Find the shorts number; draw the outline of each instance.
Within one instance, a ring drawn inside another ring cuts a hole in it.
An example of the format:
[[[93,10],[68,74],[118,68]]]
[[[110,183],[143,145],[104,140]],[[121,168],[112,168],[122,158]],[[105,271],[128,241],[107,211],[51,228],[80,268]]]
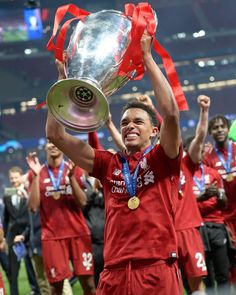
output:
[[[207,268],[206,267],[205,261],[203,256],[201,252],[197,252],[195,255],[195,257],[197,260],[197,267],[202,269],[202,271],[206,271]]]
[[[83,264],[86,269],[86,270],[90,270],[90,269],[92,266],[92,260],[93,256],[92,258],[92,253],[88,252],[90,253],[84,253],[86,252],[82,253],[83,260]]]

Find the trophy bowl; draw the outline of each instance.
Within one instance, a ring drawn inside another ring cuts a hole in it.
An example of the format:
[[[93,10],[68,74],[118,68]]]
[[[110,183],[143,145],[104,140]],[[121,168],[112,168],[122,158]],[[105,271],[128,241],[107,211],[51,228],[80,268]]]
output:
[[[68,60],[65,66],[65,70],[67,75],[66,79],[57,81],[49,90],[47,96],[47,104],[49,109],[53,116],[67,128],[77,132],[90,132],[95,130],[102,126],[107,121],[109,114],[109,104],[107,98],[114,93],[129,81],[134,72],[124,76],[118,75],[120,65],[125,52],[130,42],[131,20],[121,12],[114,10],[102,10],[102,11],[90,14],[82,21],[78,22],[71,36],[67,49]]]

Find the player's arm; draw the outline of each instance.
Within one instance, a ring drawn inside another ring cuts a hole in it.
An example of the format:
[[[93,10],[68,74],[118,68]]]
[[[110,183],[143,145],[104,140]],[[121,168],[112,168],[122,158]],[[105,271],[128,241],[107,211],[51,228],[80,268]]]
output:
[[[90,145],[75,137],[67,133],[63,125],[57,121],[55,119],[49,111],[46,124],[46,137],[59,149],[70,159],[77,165],[79,164],[80,167],[89,172],[92,172],[95,154],[93,149]],[[65,75],[64,64],[57,60],[56,62],[59,73],[59,80],[65,79]]]
[[[83,190],[80,186],[76,178],[75,171],[75,167],[74,163],[70,160],[69,161],[69,167],[68,174],[69,180],[71,185],[74,198],[76,202],[79,207],[83,207],[86,206],[87,200],[86,194],[85,194]]]
[[[228,199],[224,189],[224,186],[223,181],[219,173],[215,170],[214,172],[216,176],[217,185],[218,189],[217,195],[217,204],[218,208],[222,210],[226,208],[228,204]]]
[[[143,59],[145,67],[151,81],[157,103],[158,108],[160,111],[163,120],[162,121],[160,133],[160,142],[166,154],[170,158],[176,158],[179,153],[179,148],[181,140],[181,136],[179,122],[179,112],[178,107],[171,88],[168,82],[155,62],[152,56],[151,51],[151,38],[148,34],[143,34],[141,41],[141,46],[143,54]]]
[[[89,132],[88,135],[88,144],[92,147],[96,149],[99,149],[104,150],[103,146],[100,143],[97,132],[95,131],[91,132]]]
[[[123,143],[121,135],[114,124],[113,120],[112,122],[112,117],[110,112],[108,119],[106,123],[106,126],[114,142],[119,150],[120,151],[125,151],[125,147]]]
[[[208,124],[209,112],[210,102],[210,98],[204,95],[200,95],[197,99],[200,107],[200,111],[198,124],[196,129],[195,136],[191,143],[189,147],[188,152],[191,158],[194,163],[198,163],[201,161],[202,155],[203,146],[207,133]]]
[[[31,210],[35,212],[39,207],[40,205],[40,183],[39,179],[40,177],[41,165],[37,156],[36,157],[36,153],[29,153],[29,154],[26,158],[27,163],[29,167],[32,172],[32,177],[31,184],[29,188],[28,201],[28,206]]]
[[[72,174],[69,178],[73,193],[73,195],[75,199],[78,206],[82,207],[86,206],[87,200],[86,194],[84,192],[78,183],[76,179],[75,175]]]

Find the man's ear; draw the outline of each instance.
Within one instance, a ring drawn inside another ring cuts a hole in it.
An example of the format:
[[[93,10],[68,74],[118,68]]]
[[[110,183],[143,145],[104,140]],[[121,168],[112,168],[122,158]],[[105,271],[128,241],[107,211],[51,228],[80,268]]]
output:
[[[156,137],[159,133],[158,127],[153,127],[152,132],[150,136],[150,138],[152,138]]]

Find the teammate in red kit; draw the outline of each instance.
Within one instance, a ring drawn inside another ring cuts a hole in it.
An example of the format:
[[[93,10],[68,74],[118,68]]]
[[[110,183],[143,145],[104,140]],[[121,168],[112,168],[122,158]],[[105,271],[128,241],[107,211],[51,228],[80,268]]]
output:
[[[209,288],[214,288],[216,280],[218,289],[220,289],[228,287],[229,277],[229,263],[227,241],[227,234],[224,222],[224,218],[222,211],[226,206],[227,198],[226,198],[221,177],[216,170],[205,165],[201,164],[195,173],[193,191],[197,199],[200,212],[204,222],[204,226],[201,227],[205,248],[206,258],[206,262],[208,270],[208,275],[206,281],[206,286]]]
[[[208,130],[214,141],[213,145],[205,154],[204,158],[204,162],[206,165],[216,169],[221,176],[223,180],[224,187],[228,202],[227,208],[223,211],[225,219],[226,224],[230,229],[233,236],[233,241],[236,241],[236,196],[235,198],[236,190],[236,143],[228,139],[228,136],[230,124],[226,117],[221,115],[217,115],[210,120]],[[236,281],[236,257],[232,263],[231,276],[231,280],[235,285]],[[236,243],[234,244],[235,248],[236,248]]]
[[[72,276],[69,261],[71,260],[75,274],[79,276],[80,281],[84,291],[84,295],[88,295],[95,294],[95,288],[93,278],[93,264],[90,233],[87,226],[80,207],[86,205],[86,196],[80,186],[82,173],[81,169],[67,162],[63,158],[63,153],[55,147],[52,143],[48,142],[46,146],[47,161],[42,167],[34,153],[27,156],[27,161],[32,173],[32,177],[29,198],[29,206],[33,211],[40,207],[40,212],[42,232],[42,252],[46,273],[50,284],[52,288],[52,295],[61,295],[63,287],[64,280]]]
[[[195,172],[198,168],[201,157],[202,150],[207,131],[208,118],[210,103],[210,98],[204,95],[200,95],[198,98],[200,109],[199,121],[197,127],[195,137],[192,138],[185,143],[185,150],[186,152],[182,160],[179,189],[179,198],[176,211],[175,226],[178,240],[179,264],[187,279],[192,292],[199,291],[203,294],[205,287],[203,283],[203,277],[207,275],[207,269],[205,264],[203,243],[199,231],[199,229],[202,223],[202,219],[198,207],[195,196],[192,190],[193,184],[193,177]]]
[[[181,284],[176,263],[177,255],[177,244],[174,226],[175,205],[178,194],[178,188],[181,154],[181,141],[179,123],[179,111],[174,97],[170,87],[151,55],[151,36],[144,35],[141,42],[144,64],[152,82],[158,105],[162,114],[163,118],[160,134],[160,143],[152,148],[151,141],[158,133],[158,125],[155,115],[150,108],[139,102],[127,106],[122,115],[121,122],[121,131],[122,139],[126,148],[126,152],[122,154],[113,154],[108,151],[95,150],[86,143],[66,133],[64,127],[58,123],[49,112],[46,127],[47,137],[72,160],[101,181],[104,191],[106,217],[104,250],[105,268],[101,275],[96,295],[119,295],[124,294],[147,295],[176,295],[181,294]],[[60,77],[65,78],[62,64],[58,63]]]

